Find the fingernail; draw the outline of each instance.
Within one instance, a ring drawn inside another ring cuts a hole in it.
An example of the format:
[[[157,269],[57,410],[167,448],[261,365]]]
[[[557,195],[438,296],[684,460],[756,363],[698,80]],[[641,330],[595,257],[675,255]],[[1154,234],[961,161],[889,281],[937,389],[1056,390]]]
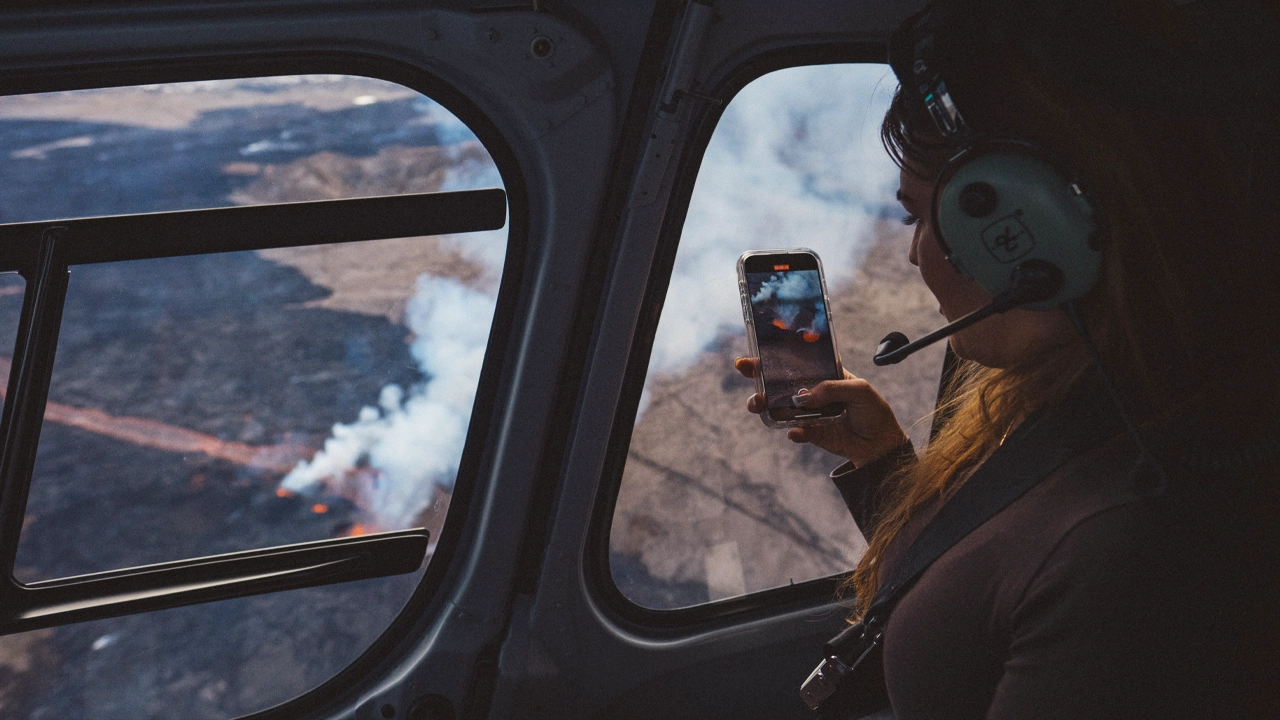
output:
[[[809,390],[802,388],[792,398],[793,404],[800,407],[806,406],[813,400]]]

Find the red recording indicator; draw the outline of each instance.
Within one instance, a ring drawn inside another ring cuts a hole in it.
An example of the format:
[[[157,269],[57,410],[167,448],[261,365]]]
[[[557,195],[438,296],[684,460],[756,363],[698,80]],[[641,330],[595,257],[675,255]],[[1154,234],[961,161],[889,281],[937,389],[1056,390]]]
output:
[[[791,269],[789,264],[776,264],[772,267],[774,271],[788,271]]]

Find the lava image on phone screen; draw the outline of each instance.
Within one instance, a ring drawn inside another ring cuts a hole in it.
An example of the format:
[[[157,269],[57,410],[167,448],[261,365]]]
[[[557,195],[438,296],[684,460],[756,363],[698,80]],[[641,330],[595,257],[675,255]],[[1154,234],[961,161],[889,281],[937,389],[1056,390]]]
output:
[[[764,272],[746,272],[745,277],[760,360],[769,415],[774,421],[787,421],[811,417],[832,417],[844,410],[841,404],[820,408],[798,408],[792,400],[801,389],[811,388],[821,381],[840,377],[818,269],[789,269]]]

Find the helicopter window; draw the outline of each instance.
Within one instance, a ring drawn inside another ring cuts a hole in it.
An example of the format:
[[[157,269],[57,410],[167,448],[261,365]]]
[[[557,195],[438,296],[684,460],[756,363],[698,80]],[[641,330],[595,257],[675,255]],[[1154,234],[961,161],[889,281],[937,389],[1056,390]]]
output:
[[[32,314],[39,339],[20,342],[0,360],[2,375],[26,362],[27,399],[47,385],[47,403],[7,454],[35,453],[12,573],[24,593],[62,598],[1,618],[0,705],[6,717],[236,718],[292,699],[335,675],[371,646],[406,604],[433,557],[457,476],[506,255],[505,198],[495,162],[468,127],[430,98],[391,82],[351,76],[310,75],[89,90],[0,98],[0,237],[34,249],[9,262],[32,283],[64,298],[54,315]],[[144,591],[189,592],[198,584],[228,586],[155,607],[127,598],[123,610],[92,613],[89,585],[119,583],[121,573]],[[18,336],[23,277],[0,273],[0,332]],[[231,568],[227,577],[209,575],[209,555]],[[48,345],[45,369],[33,346]],[[23,410],[6,407],[11,427]]]
[[[733,358],[748,354],[734,263],[747,250],[810,247],[823,260],[841,358],[846,369],[875,383],[907,425],[933,410],[944,349],[940,345],[893,368],[875,368],[870,361],[878,339],[893,329],[915,334],[937,324],[936,305],[906,257],[911,237],[895,198],[897,169],[879,145],[878,128],[896,83],[887,65],[845,64],[788,68],[764,75],[744,87],[726,108],[707,147],[690,203],[657,331],[613,517],[609,542],[611,575],[619,590],[633,603],[649,609],[676,609],[830,576],[853,569],[866,544],[826,474],[844,460],[810,445],[796,445],[746,412],[746,400],[756,384],[733,371]],[[910,429],[917,447],[923,447],[929,429],[927,420]]]

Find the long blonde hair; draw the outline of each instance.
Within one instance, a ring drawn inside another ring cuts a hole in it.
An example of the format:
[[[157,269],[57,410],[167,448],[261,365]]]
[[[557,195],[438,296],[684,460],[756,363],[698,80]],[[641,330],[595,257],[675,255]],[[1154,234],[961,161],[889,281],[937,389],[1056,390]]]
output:
[[[900,469],[886,481],[891,489],[869,541],[869,548],[848,583],[857,598],[859,611],[864,611],[879,586],[879,561],[893,541],[916,514],[956,489],[974,468],[999,445],[1015,423],[1039,405],[1058,401],[1087,368],[1088,358],[1076,348],[1063,348],[1015,367],[1001,369],[989,368],[963,360],[952,377],[948,400],[935,411],[935,416],[948,418],[930,443],[927,452],[916,462]]]

